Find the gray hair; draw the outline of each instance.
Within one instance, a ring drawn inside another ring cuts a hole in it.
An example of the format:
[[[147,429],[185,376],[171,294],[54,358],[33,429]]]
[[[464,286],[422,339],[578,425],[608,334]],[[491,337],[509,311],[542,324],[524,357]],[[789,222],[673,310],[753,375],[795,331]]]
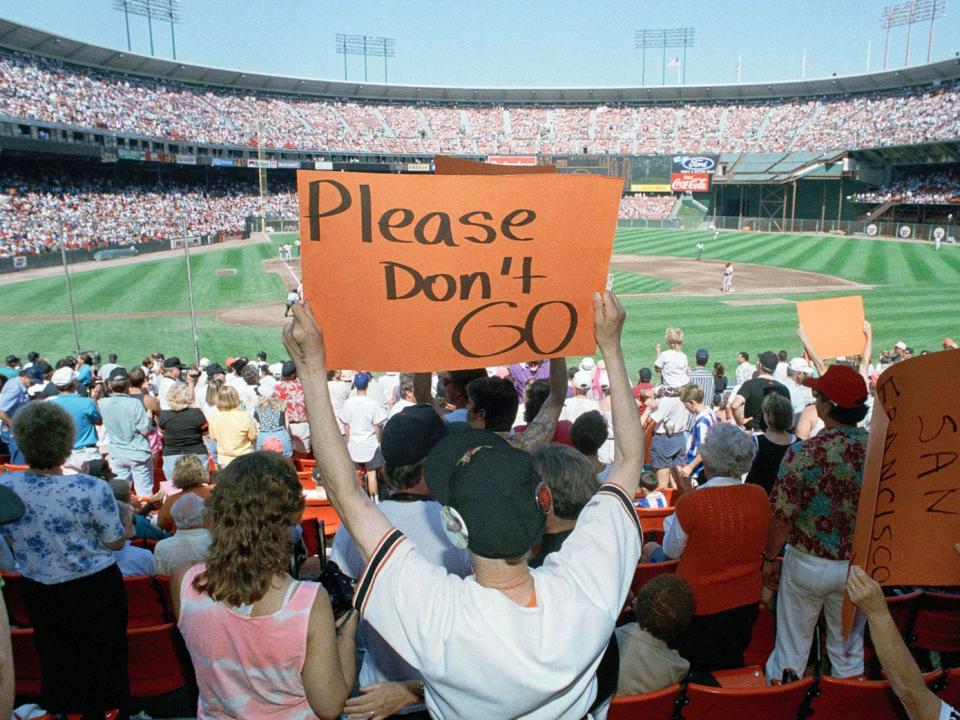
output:
[[[553,502],[553,513],[560,519],[575,520],[583,508],[596,492],[599,487],[595,469],[588,459],[574,448],[559,444],[550,444],[535,451],[533,455],[534,468],[551,491]]]
[[[190,387],[184,383],[177,383],[167,391],[165,399],[169,407],[173,411],[178,411],[186,409],[190,407],[192,402],[192,391]]]
[[[201,528],[204,524],[205,502],[199,495],[192,493],[187,493],[177,499],[170,510],[171,516],[178,530]]]
[[[700,448],[700,454],[704,465],[710,476],[720,476],[738,478],[750,470],[756,451],[754,444],[749,435],[736,426],[726,423],[720,423],[711,428]]]

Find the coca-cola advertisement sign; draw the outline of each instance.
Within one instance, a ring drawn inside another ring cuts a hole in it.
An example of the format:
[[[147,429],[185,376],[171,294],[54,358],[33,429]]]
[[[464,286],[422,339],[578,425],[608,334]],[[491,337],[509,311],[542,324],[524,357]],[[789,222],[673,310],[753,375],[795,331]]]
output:
[[[710,177],[709,173],[673,173],[672,176],[671,188],[673,192],[708,192],[710,187]]]

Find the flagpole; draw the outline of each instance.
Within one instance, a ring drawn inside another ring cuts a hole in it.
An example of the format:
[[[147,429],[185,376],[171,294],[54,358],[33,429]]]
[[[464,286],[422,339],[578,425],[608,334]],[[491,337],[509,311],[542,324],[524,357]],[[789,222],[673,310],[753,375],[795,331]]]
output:
[[[742,55],[738,54],[737,65],[736,64],[737,76],[737,82],[739,83],[741,80],[741,67]]]

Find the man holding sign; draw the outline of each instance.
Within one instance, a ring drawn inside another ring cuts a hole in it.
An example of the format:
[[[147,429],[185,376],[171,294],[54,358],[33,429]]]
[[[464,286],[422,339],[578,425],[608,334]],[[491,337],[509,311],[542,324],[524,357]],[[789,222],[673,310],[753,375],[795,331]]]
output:
[[[526,563],[532,546],[542,532],[551,503],[550,491],[534,470],[530,456],[487,431],[471,430],[452,434],[435,446],[424,463],[424,477],[443,508],[448,538],[470,551],[476,575],[464,580],[428,563],[359,488],[331,407],[326,381],[326,342],[308,304],[294,306],[294,322],[284,331],[284,342],[303,382],[309,420],[319,446],[327,449],[317,455],[317,474],[367,565],[353,597],[354,606],[403,659],[423,672],[427,707],[432,717],[574,719],[593,718],[604,698],[598,698],[597,669],[626,596],[640,552],[640,528],[633,504],[643,463],[643,436],[624,363],[620,337],[626,313],[610,292],[595,295],[592,309],[594,335],[604,358],[610,382],[614,430],[617,437],[616,458],[608,479],[580,514],[577,525],[560,550],[552,554],[541,568],[532,571]]]
[[[780,679],[787,668],[803,676],[815,627],[822,609],[827,619],[827,649],[834,677],[847,677],[863,673],[863,645],[862,628],[844,645],[841,629],[841,610],[852,545],[867,446],[867,432],[856,425],[866,416],[867,384],[851,367],[833,364],[821,378],[807,378],[802,383],[812,389],[818,414],[825,426],[817,436],[793,445],[784,456],[770,499],[773,515],[762,560],[764,584],[773,591],[779,585],[776,646],[766,664],[767,681]],[[781,569],[778,555],[786,542]]]

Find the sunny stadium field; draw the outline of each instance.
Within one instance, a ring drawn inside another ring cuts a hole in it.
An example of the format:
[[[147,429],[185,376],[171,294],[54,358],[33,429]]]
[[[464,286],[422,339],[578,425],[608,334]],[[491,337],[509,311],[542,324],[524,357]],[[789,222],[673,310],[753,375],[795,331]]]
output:
[[[791,357],[800,354],[801,345],[793,333],[796,323],[795,300],[862,293],[868,319],[874,323],[877,347],[889,347],[900,338],[908,338],[917,351],[937,348],[944,336],[957,332],[948,299],[960,289],[960,250],[952,246],[935,253],[929,243],[791,234],[724,232],[715,242],[710,231],[620,229],[614,246],[614,287],[629,311],[624,345],[630,370],[654,363],[654,348],[667,326],[680,325],[686,332],[688,352],[706,346],[712,357],[732,367],[740,350],[756,353],[758,348],[786,349]],[[133,360],[158,349],[187,358],[193,355],[186,280],[182,255],[115,266],[78,266],[72,277],[81,346]],[[286,274],[271,270],[278,245],[294,242],[295,234],[272,234],[273,247],[253,241],[190,256],[201,354],[215,359],[262,349],[273,359],[284,354],[280,340]],[[51,357],[70,353],[74,346],[63,277],[59,275],[2,285],[5,317],[0,328],[0,347],[43,348]],[[762,268],[752,289],[735,282],[736,294],[720,296],[720,264],[733,261],[739,280]],[[681,260],[669,278],[667,263],[643,259],[651,256]],[[810,287],[822,288],[838,280],[850,282],[834,290],[809,292]],[[690,288],[693,271],[712,279]],[[704,259],[696,262],[696,241],[705,241]],[[799,271],[816,275],[793,275],[784,271]]]

